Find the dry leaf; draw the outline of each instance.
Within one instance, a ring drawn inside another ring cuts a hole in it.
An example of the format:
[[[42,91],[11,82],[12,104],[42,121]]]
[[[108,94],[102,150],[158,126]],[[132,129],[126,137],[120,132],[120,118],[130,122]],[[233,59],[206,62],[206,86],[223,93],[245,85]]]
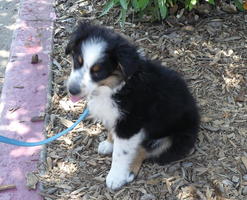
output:
[[[29,171],[26,175],[26,186],[27,186],[29,190],[36,189],[36,186],[38,182],[38,178],[37,177],[34,173],[30,172]]]
[[[247,1],[245,0],[243,4],[243,7],[246,11],[247,9]]]

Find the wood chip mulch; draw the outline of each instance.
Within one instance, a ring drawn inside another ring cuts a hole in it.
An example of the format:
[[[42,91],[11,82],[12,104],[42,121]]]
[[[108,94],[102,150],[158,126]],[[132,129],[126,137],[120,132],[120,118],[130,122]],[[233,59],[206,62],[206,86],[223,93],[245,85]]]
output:
[[[111,157],[97,155],[97,144],[106,137],[106,131],[102,125],[89,119],[80,124],[69,134],[46,146],[45,171],[36,175],[42,185],[41,195],[47,200],[55,199],[106,200],[176,200],[222,200],[247,199],[247,46],[247,18],[245,13],[229,14],[221,12],[205,17],[196,17],[192,23],[185,21],[176,21],[171,17],[161,23],[138,22],[134,16],[130,17],[122,30],[116,20],[119,12],[114,8],[106,17],[98,18],[104,1],[64,0],[57,0],[55,6],[57,17],[55,25],[52,76],[52,86],[50,106],[46,115],[48,119],[46,130],[48,138],[53,135],[71,125],[82,112],[85,105],[83,101],[73,105],[68,98],[66,88],[66,80],[70,72],[71,62],[63,53],[70,34],[79,20],[85,20],[104,25],[124,34],[134,41],[149,58],[161,60],[163,64],[180,72],[186,80],[192,92],[196,98],[201,112],[202,120],[200,132],[194,153],[183,160],[163,166],[149,163],[144,163],[138,176],[134,181],[115,193],[106,189],[105,178],[110,168]]]

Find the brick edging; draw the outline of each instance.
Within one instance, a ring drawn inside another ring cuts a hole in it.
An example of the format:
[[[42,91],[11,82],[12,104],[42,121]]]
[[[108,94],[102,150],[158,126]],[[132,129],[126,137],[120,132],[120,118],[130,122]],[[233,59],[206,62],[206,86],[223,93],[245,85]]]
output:
[[[50,91],[49,81],[51,72],[51,67],[52,63],[51,59],[53,39],[53,32],[55,16],[53,6],[54,0],[21,0],[20,5],[18,18],[16,23],[17,27],[13,34],[9,61],[6,67],[5,79],[2,91],[0,109],[0,134],[9,137],[26,141],[38,141],[44,139],[43,133],[45,121],[31,122],[31,119],[36,116],[42,115],[45,111],[48,102],[47,95]],[[15,200],[30,199],[34,200],[42,199],[35,190],[28,190],[26,186],[26,177],[27,172],[37,171],[37,166],[39,163],[41,147],[18,147],[5,144],[0,144],[0,185],[15,184],[17,189],[7,190],[0,193],[1,200]],[[40,61],[36,64],[32,64],[31,59],[34,54],[38,55]]]

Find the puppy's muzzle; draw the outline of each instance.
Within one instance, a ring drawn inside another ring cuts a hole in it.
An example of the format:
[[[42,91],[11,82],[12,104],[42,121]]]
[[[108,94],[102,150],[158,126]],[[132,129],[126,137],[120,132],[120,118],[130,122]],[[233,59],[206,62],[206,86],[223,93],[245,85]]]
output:
[[[81,90],[80,85],[76,84],[70,84],[68,88],[70,94],[76,96],[80,94],[81,92]]]

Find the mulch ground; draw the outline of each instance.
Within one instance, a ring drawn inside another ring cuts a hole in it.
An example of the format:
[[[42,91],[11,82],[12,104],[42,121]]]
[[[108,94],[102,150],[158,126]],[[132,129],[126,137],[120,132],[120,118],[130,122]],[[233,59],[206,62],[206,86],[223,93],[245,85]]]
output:
[[[158,59],[166,66],[180,72],[187,82],[193,94],[197,100],[201,115],[201,127],[194,153],[181,161],[162,166],[149,163],[144,163],[137,178],[131,183],[116,192],[109,191],[106,187],[105,178],[110,168],[111,157],[97,155],[98,143],[106,138],[106,131],[102,125],[89,119],[83,122],[69,134],[47,146],[46,169],[46,173],[39,173],[39,180],[43,185],[42,194],[46,200],[55,199],[85,199],[110,200],[114,199],[125,200],[200,200],[206,200],[247,199],[247,46],[247,17],[245,13],[229,14],[218,10],[206,16],[194,14],[191,20],[185,21],[189,18],[179,20],[175,17],[170,17],[162,23],[149,23],[144,20],[140,22],[132,15],[122,30],[117,22],[118,11],[113,9],[110,14],[101,18],[97,18],[102,8],[102,1],[64,0],[57,0],[55,6],[57,14],[57,19],[55,24],[53,60],[52,73],[53,71],[51,98],[50,106],[47,114],[48,120],[46,131],[49,137],[71,125],[78,118],[86,103],[82,101],[73,105],[68,98],[66,88],[66,80],[70,72],[71,66],[70,59],[64,55],[64,51],[69,35],[73,30],[77,21],[85,20],[104,25],[124,34],[137,44],[144,53],[151,59]]]

